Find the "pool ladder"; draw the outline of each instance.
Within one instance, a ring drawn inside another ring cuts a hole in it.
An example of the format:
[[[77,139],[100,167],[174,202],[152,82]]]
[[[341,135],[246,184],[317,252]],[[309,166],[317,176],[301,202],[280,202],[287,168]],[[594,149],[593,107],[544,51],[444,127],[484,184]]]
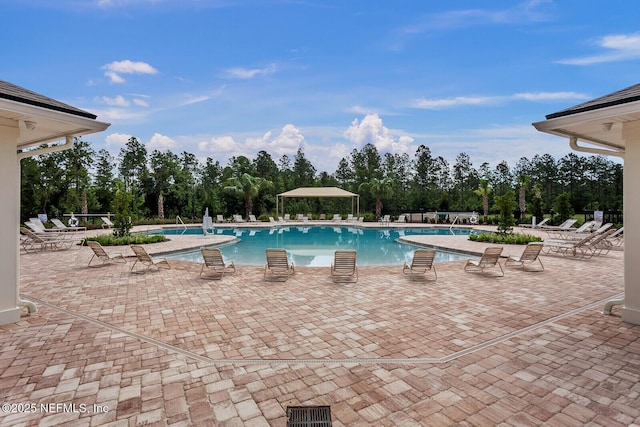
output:
[[[181,223],[183,226],[185,232],[187,230],[187,226],[186,225],[183,221],[181,217],[178,214],[176,217],[176,224]]]
[[[458,219],[459,219],[459,216],[456,215],[450,226],[449,230],[452,235],[456,235],[455,234],[453,231],[453,227]]]

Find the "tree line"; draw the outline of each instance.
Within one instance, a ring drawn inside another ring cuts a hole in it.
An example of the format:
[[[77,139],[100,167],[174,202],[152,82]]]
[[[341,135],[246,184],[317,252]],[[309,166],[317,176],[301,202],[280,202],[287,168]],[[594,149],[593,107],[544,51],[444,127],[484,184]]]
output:
[[[21,161],[21,220],[41,213],[60,218],[64,213],[90,213],[125,212],[135,221],[181,217],[199,221],[207,207],[211,214],[221,214],[227,217],[233,214],[275,216],[276,195],[298,187],[333,186],[361,194],[361,209],[373,218],[383,214],[396,215],[407,212],[450,211],[478,211],[482,216],[499,211],[493,200],[508,194],[514,201],[523,220],[532,215],[542,216],[551,212],[565,216],[573,212],[600,210],[621,212],[623,166],[603,156],[582,156],[571,153],[557,160],[548,154],[536,155],[530,159],[523,157],[513,166],[503,161],[492,167],[486,161],[475,168],[468,154],[460,152],[452,165],[443,157],[433,155],[429,147],[421,144],[414,153],[381,154],[374,145],[368,144],[341,159],[334,173],[319,171],[306,157],[301,147],[294,156],[284,155],[275,160],[267,151],[259,151],[253,159],[243,156],[231,157],[225,166],[208,156],[202,163],[192,152],[150,151],[132,136],[116,157],[104,149],[95,152],[87,141],[76,139],[72,149],[26,158]],[[338,199],[293,199],[286,204],[287,213],[351,213],[351,201]]]

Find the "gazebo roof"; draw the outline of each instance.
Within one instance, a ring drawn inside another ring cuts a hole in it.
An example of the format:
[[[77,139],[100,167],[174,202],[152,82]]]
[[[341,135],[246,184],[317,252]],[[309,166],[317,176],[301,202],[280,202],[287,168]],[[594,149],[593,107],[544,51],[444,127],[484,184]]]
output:
[[[277,195],[280,197],[301,197],[319,198],[328,197],[341,198],[356,197],[359,195],[336,187],[301,187],[296,189],[285,192]]]

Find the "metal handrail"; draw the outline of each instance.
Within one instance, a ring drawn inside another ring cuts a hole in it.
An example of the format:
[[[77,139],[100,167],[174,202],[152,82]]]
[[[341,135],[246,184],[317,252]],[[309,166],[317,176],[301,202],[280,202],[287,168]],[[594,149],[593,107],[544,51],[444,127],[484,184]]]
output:
[[[459,218],[460,217],[456,215],[454,219],[451,224],[451,225],[449,229],[452,234],[456,234],[453,231],[453,227],[456,222]]]
[[[176,224],[178,224],[178,221],[182,224],[185,230],[187,229],[187,227],[185,223],[183,222],[182,218],[178,215],[176,215]]]

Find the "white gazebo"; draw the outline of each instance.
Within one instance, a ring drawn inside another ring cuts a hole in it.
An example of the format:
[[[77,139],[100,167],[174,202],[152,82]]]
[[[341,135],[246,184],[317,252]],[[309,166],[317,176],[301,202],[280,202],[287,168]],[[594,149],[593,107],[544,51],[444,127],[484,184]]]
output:
[[[21,300],[19,293],[20,265],[19,254],[20,190],[20,160],[26,157],[69,149],[73,144],[73,137],[104,131],[110,124],[96,121],[95,115],[4,81],[0,80],[0,184],[1,188],[0,223],[0,325],[17,322],[20,318],[21,307],[26,306],[31,314],[37,309],[33,303]],[[30,149],[33,147],[62,140],[66,142],[41,148]]]
[[[351,198],[352,204],[351,210],[353,214],[359,215],[359,194],[354,193],[335,187],[302,187],[282,193],[281,193],[276,196],[276,212],[279,216],[279,209],[280,205],[284,214],[284,202],[285,198]],[[356,210],[354,213],[354,207]]]
[[[640,182],[640,84],[638,84],[558,112],[546,116],[546,120],[532,124],[539,131],[568,138],[572,149],[583,152],[621,157],[624,161],[624,174],[623,178],[624,192],[623,198],[624,206],[624,298],[620,300],[613,300],[605,305],[605,313],[610,313],[612,306],[622,304],[622,320],[634,324],[640,324],[640,220],[640,194],[636,187]]]

